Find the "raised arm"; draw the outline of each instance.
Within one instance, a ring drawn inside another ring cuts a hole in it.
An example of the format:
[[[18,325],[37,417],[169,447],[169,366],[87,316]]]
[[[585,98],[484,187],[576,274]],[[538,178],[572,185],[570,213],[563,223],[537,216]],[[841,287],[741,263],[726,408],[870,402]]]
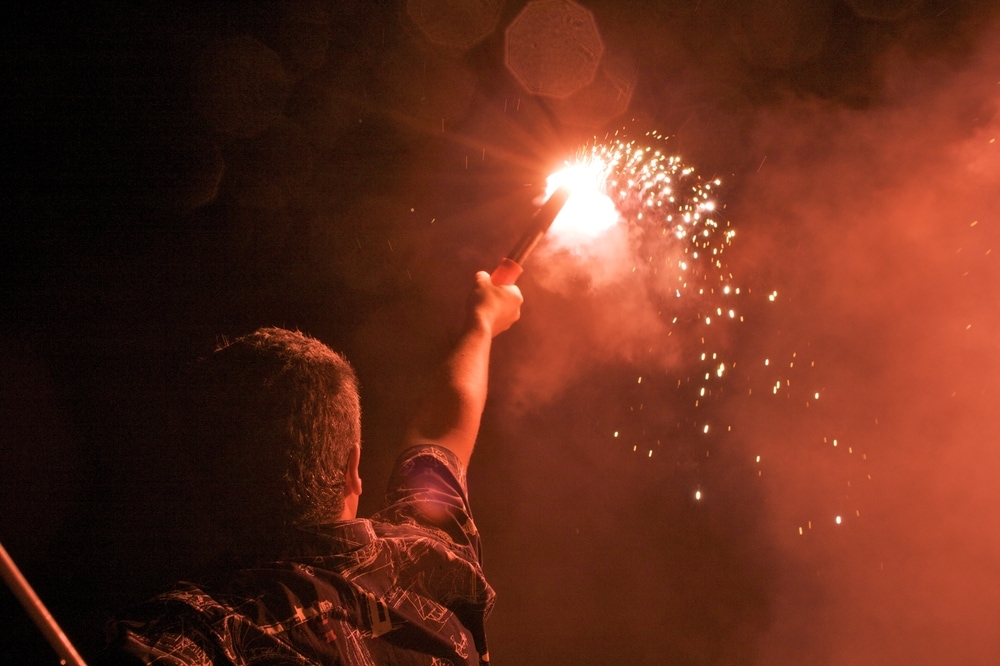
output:
[[[414,419],[409,426],[405,441],[407,446],[425,443],[435,444],[453,451],[467,468],[474,448],[487,395],[489,357],[493,338],[507,329],[518,320],[523,299],[518,286],[497,286],[492,283],[488,272],[478,272],[476,276],[476,283],[469,299],[467,316],[463,330],[453,350],[447,358],[434,379]]]

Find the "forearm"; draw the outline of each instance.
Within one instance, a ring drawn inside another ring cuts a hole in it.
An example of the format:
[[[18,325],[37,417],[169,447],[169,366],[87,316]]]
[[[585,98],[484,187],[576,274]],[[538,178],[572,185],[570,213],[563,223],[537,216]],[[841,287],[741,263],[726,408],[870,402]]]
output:
[[[470,296],[467,318],[462,332],[452,351],[442,365],[407,432],[405,445],[432,443],[448,449],[456,454],[464,466],[468,465],[474,448],[487,395],[490,355],[493,337],[508,329],[519,318],[522,299],[520,291],[516,286],[496,286],[491,283],[489,273],[479,272],[476,276],[476,284]]]
[[[452,450],[464,466],[468,466],[475,444],[486,399],[492,334],[486,326],[474,322],[466,327],[452,351],[435,376],[415,418],[411,423],[406,436],[406,446],[428,442]]]

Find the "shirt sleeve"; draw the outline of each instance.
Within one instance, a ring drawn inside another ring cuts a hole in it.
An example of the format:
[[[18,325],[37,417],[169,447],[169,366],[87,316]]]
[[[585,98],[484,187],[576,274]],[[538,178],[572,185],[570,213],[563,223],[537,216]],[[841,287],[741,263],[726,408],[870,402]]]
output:
[[[481,564],[481,545],[478,531],[473,520],[467,492],[465,470],[458,458],[449,450],[433,445],[418,445],[404,450],[397,459],[388,484],[383,507],[372,519],[394,525],[422,528],[437,538],[445,540],[454,548],[458,548],[466,559]]]

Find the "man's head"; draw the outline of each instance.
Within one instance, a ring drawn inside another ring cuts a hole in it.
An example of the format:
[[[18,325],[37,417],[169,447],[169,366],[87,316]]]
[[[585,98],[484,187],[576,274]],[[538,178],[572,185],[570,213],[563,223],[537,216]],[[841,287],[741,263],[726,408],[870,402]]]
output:
[[[211,468],[210,479],[221,486],[216,490],[226,513],[240,514],[226,517],[231,524],[248,523],[262,536],[353,517],[361,489],[357,471],[360,442],[360,409],[357,377],[347,360],[312,337],[278,328],[264,328],[219,347],[203,364],[205,384],[199,393],[207,416],[203,430],[205,454]]]

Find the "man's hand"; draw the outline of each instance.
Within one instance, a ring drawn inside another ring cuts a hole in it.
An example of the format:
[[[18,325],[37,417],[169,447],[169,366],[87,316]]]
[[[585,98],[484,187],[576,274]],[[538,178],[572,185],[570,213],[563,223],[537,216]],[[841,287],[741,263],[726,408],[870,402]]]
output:
[[[517,285],[502,286],[494,285],[488,272],[481,271],[475,275],[476,285],[469,297],[469,327],[482,326],[494,337],[510,328],[520,317],[520,308],[524,300]]]

